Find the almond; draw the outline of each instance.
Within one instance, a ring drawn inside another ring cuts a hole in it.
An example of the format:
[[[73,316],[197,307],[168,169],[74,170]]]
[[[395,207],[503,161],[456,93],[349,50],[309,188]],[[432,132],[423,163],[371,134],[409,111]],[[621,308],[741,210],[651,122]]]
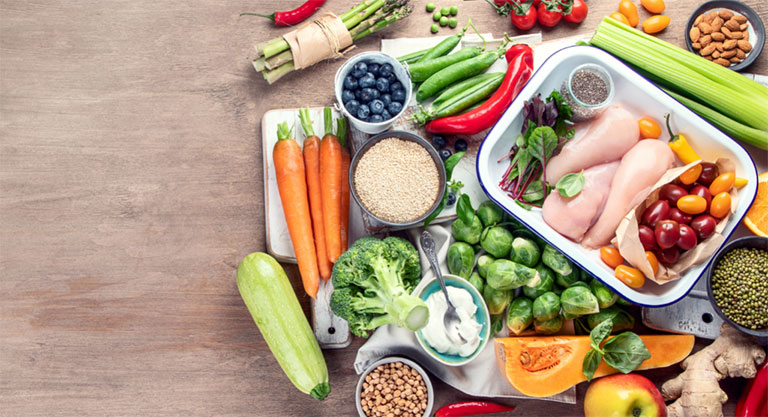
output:
[[[733,19],[740,23],[747,23],[747,19],[745,16],[741,15],[734,15]]]
[[[708,45],[712,42],[712,36],[710,35],[705,35],[700,38],[699,43],[700,43],[702,47],[704,47]]]
[[[748,24],[742,24],[740,25],[738,30],[743,31],[747,30],[748,26]]]
[[[723,46],[723,42],[713,42],[712,45],[714,45],[717,51],[721,52],[724,50]]]
[[[718,14],[721,18],[727,21],[727,20],[731,19],[734,15],[734,13],[728,10],[720,10]]]
[[[735,19],[731,19],[724,23],[725,27],[732,31],[739,31],[741,26]]]
[[[737,41],[734,39],[727,39],[723,44],[723,48],[726,50],[731,50],[737,47]]]
[[[694,19],[693,26],[698,26],[701,21],[702,21],[703,17],[703,15],[699,15],[695,20]]]
[[[714,44],[710,44],[705,47],[704,47],[700,50],[700,54],[703,56],[708,56],[712,54],[716,49],[715,45]]]
[[[737,63],[741,62],[741,59],[737,57],[732,57],[731,59],[730,57],[730,62],[733,63]]]
[[[718,16],[714,18],[712,24],[711,22],[712,29],[713,27],[713,32],[716,32],[720,30],[724,23],[723,19]]]
[[[689,32],[689,35],[692,42],[698,42],[701,36],[701,34],[700,30],[696,27],[692,27]]]
[[[721,53],[720,56],[722,58],[729,59],[735,56],[736,56],[736,49],[730,49],[732,50],[727,50]]]
[[[715,41],[724,41],[725,39],[725,35],[721,32],[713,32],[711,35],[712,39]]]
[[[714,62],[720,65],[725,67],[729,67],[731,64],[731,63],[728,59],[720,58],[716,58],[718,59],[714,59],[713,63]]]
[[[744,40],[738,40],[737,43],[739,49],[746,53],[751,51],[752,50],[752,46],[748,41]]]
[[[749,40],[749,32],[742,32],[743,34],[743,38],[741,39],[745,40]]]
[[[711,23],[714,17],[711,13],[706,13],[708,14],[705,14],[702,20],[702,23],[707,23],[707,24]]]
[[[739,49],[736,49],[736,57],[743,60],[744,59],[746,58],[746,54],[743,50]]]
[[[702,49],[701,48],[701,44],[697,42],[693,42],[692,45],[693,49],[698,50]]]
[[[718,12],[716,11],[711,11],[711,12],[707,14],[709,15],[711,20],[715,20],[713,19],[718,16]]]
[[[711,55],[709,56],[704,56],[704,58],[710,61],[713,61],[713,57],[712,59]]]
[[[731,34],[726,34],[726,38],[727,37],[731,39],[742,39],[743,37],[743,32],[737,31],[733,31],[729,33]]]
[[[709,23],[705,22],[701,22],[698,26],[702,34],[709,34],[713,32],[713,28]]]
[[[715,59],[719,58],[721,55],[719,51],[715,50],[711,55],[712,58]]]

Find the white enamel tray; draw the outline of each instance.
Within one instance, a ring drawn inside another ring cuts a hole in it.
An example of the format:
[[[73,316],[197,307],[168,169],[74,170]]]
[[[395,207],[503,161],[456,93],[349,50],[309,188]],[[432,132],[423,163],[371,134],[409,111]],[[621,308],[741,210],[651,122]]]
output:
[[[646,116],[662,122],[665,113],[673,113],[672,126],[674,131],[684,132],[689,141],[704,160],[713,161],[719,157],[728,157],[736,163],[736,176],[748,179],[749,183],[740,190],[737,211],[729,220],[723,233],[726,238],[730,236],[748,210],[756,194],[757,186],[757,175],[755,165],[748,153],[736,142],[665,93],[646,79],[612,56],[596,48],[585,46],[572,46],[560,50],[544,62],[486,137],[478,152],[476,168],[479,181],[487,196],[581,267],[589,272],[624,298],[634,303],[650,307],[664,306],[676,302],[687,294],[707,269],[712,259],[689,270],[679,279],[663,285],[647,280],[643,287],[636,290],[628,287],[615,278],[612,270],[600,260],[599,250],[589,250],[564,237],[548,226],[543,220],[540,209],[525,210],[516,204],[497,184],[508,166],[508,162],[497,163],[498,159],[507,153],[521,128],[523,102],[538,93],[545,97],[559,87],[572,68],[584,63],[597,63],[606,68],[612,77],[615,85],[614,102],[621,103],[639,119]],[[666,140],[668,136],[665,131],[661,139]]]

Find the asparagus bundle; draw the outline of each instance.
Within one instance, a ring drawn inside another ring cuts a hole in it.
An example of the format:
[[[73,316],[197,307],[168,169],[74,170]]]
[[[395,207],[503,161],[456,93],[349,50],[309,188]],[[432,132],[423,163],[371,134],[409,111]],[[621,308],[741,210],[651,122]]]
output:
[[[348,31],[353,41],[357,40],[376,32],[405,17],[411,12],[412,7],[407,5],[408,0],[365,0],[339,17]],[[295,70],[293,53],[287,41],[281,37],[254,45],[259,57],[253,61],[254,68],[262,74],[270,85],[285,75]]]

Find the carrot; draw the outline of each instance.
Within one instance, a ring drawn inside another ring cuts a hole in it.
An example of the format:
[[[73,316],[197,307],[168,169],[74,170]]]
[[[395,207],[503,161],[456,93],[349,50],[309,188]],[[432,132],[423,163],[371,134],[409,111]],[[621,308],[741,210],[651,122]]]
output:
[[[331,107],[324,107],[325,134],[320,144],[320,175],[322,187],[321,191],[323,211],[323,221],[325,232],[326,246],[330,262],[334,263],[341,253],[341,237],[340,228],[341,206],[341,147],[337,137],[333,135],[333,123]]]
[[[337,136],[340,142],[342,163],[341,168],[341,211],[340,226],[341,244],[342,252],[347,250],[348,245],[349,225],[350,192],[349,183],[350,154],[347,145],[348,140],[347,133],[348,131],[346,118],[342,117],[337,120]]]
[[[278,141],[274,146],[273,155],[277,183],[283,210],[305,290],[308,295],[315,299],[319,286],[319,276],[307,194],[307,185],[305,179],[305,168],[301,148],[292,137],[292,130],[285,121],[278,125],[277,133]]]
[[[320,140],[314,133],[312,122],[309,116],[309,108],[299,110],[299,117],[306,137],[304,141],[304,160],[306,168],[306,179],[309,197],[311,219],[313,226],[319,272],[322,279],[327,280],[330,278],[332,266],[328,258],[326,247],[324,227],[323,222],[320,177],[320,166],[319,162]]]

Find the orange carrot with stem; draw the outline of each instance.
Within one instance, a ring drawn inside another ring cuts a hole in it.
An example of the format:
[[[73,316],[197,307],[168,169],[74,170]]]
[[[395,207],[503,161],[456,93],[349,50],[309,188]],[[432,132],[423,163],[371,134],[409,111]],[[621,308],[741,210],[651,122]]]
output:
[[[348,246],[349,224],[350,193],[349,182],[350,154],[347,147],[348,137],[347,119],[342,117],[337,120],[337,133],[336,135],[339,140],[341,147],[341,156],[342,160],[341,171],[341,205],[340,226],[341,244],[342,252],[347,250]]]
[[[326,247],[322,210],[319,155],[320,151],[320,139],[315,135],[309,113],[309,108],[299,109],[299,117],[306,137],[303,145],[304,159],[306,170],[306,179],[309,197],[311,220],[312,220],[318,265],[320,277],[325,280],[330,279],[332,266],[328,258]]]
[[[307,192],[307,186],[305,176],[305,168],[301,149],[297,142],[292,138],[292,130],[285,121],[278,125],[277,133],[278,141],[274,146],[273,155],[277,183],[283,210],[305,290],[308,295],[315,299],[319,286],[319,276]]]
[[[341,206],[341,147],[337,137],[333,135],[333,120],[331,108],[325,106],[324,111],[325,134],[320,144],[320,173],[322,188],[323,223],[325,230],[326,247],[330,262],[334,263],[341,254],[341,237],[340,228]]]

